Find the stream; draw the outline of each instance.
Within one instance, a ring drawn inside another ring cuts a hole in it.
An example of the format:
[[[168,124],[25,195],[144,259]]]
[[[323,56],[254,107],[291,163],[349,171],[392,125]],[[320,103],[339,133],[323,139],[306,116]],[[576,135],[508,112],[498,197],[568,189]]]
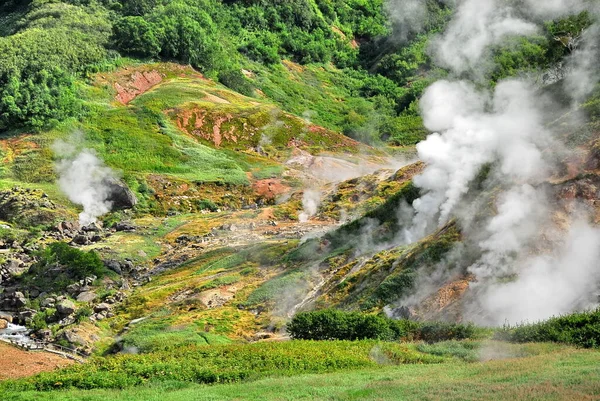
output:
[[[12,341],[16,341],[20,343],[29,343],[33,341],[28,335],[30,330],[25,327],[11,323],[8,323],[8,328],[0,330],[0,339],[10,340]]]

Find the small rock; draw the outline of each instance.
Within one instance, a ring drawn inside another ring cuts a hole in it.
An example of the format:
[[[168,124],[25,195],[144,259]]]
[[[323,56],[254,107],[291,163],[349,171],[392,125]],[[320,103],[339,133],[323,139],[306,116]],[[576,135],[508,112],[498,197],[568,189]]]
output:
[[[110,305],[106,303],[101,303],[95,306],[94,307],[94,312],[99,313],[107,311],[110,309]]]
[[[0,330],[3,330],[7,328],[8,327],[8,323],[10,323],[6,320],[2,319],[0,319]]]
[[[54,298],[47,297],[49,298],[46,298],[39,304],[43,307],[52,307],[55,305],[56,301]]]

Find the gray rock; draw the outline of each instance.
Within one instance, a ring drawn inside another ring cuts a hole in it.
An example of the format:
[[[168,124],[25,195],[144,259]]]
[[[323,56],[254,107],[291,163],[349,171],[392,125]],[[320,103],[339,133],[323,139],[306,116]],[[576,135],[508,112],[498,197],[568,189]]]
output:
[[[80,284],[76,283],[69,285],[66,289],[69,294],[72,295],[76,294],[76,293],[80,292],[80,288],[81,288]]]
[[[120,275],[122,274],[122,271],[121,266],[119,262],[115,260],[108,260],[104,262],[104,263],[107,268],[115,272]]]
[[[62,339],[63,338],[72,345],[79,346],[85,346],[88,342],[80,336],[74,329],[71,330],[65,330],[62,335]]]
[[[113,210],[126,209],[131,208],[137,204],[137,198],[124,182],[117,180],[113,178],[105,178],[103,182],[109,189],[109,194],[107,198],[107,201],[111,202]]]
[[[12,299],[12,304],[13,302],[14,307],[19,308],[23,307],[26,305],[27,301],[23,293],[19,292],[15,292]]]
[[[39,304],[43,307],[52,307],[55,305],[56,301],[54,298],[47,297],[49,298],[46,298]]]
[[[95,306],[94,307],[94,312],[99,313],[107,311],[110,309],[110,305],[106,303],[101,303]]]
[[[88,291],[87,291],[80,293],[77,297],[77,301],[80,302],[86,302],[88,303],[92,301],[97,298],[97,296],[94,292]]]
[[[72,241],[74,244],[81,245],[86,245],[90,244],[90,238],[86,235],[81,234],[76,236],[75,236]]]
[[[127,222],[118,222],[114,227],[116,231],[135,231],[136,227],[136,226],[131,223]]]
[[[75,304],[72,301],[68,300],[64,300],[57,304],[56,309],[57,307],[57,312],[63,317],[69,316],[75,312],[76,308]]]

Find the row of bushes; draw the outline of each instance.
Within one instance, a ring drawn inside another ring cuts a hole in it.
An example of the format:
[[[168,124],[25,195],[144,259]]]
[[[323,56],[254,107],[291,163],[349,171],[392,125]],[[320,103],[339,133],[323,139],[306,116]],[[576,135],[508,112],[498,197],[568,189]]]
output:
[[[404,339],[411,340],[419,340],[431,343],[449,340],[472,339],[482,336],[482,330],[471,324],[457,324],[438,322],[419,322],[407,320],[396,320],[378,315],[366,314],[358,312],[347,312],[331,309],[317,311],[298,313],[287,326],[288,332],[292,338],[307,340],[361,340],[365,339],[394,340]]]
[[[508,341],[520,343],[533,342],[553,342],[569,344],[586,348],[600,348],[600,308],[593,311],[582,312],[553,318],[545,321],[533,324],[524,324],[513,327],[507,326],[497,332],[497,338]]]

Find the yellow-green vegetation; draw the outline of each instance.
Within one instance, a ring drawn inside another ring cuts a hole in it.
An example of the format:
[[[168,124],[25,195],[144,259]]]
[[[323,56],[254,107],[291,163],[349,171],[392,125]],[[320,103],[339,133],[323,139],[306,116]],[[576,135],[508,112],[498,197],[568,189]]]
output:
[[[371,361],[366,363],[380,366],[348,369],[340,367],[344,371],[335,373],[303,374],[288,377],[289,372],[280,372],[274,377],[260,379],[242,383],[213,385],[209,386],[173,381],[151,382],[139,387],[121,390],[99,390],[33,391],[15,392],[7,388],[22,386],[31,387],[35,384],[7,384],[3,393],[7,400],[129,400],[222,400],[231,399],[258,400],[280,400],[285,388],[285,398],[291,400],[462,400],[571,400],[594,399],[600,391],[600,371],[596,368],[600,360],[600,355],[595,352],[545,344],[530,344],[514,346],[491,342],[479,344],[474,347],[467,343],[462,349],[477,348],[478,360],[485,362],[467,363],[450,355],[458,353],[456,344],[448,344],[442,358],[445,363],[424,363],[395,366],[394,360],[385,358],[394,349],[402,355],[410,355],[414,346],[379,348],[376,343],[363,342],[354,344],[354,349],[367,346],[378,362]],[[296,349],[310,355],[320,355],[320,350],[309,351],[304,344]],[[341,355],[333,350],[329,343],[322,348],[332,353],[330,360]],[[362,360],[359,353],[352,358],[352,364]],[[47,380],[39,378],[40,385]],[[417,352],[417,355],[434,356]],[[343,347],[342,343],[337,345],[338,349]],[[164,370],[166,377],[170,370]],[[311,365],[305,365],[308,371]],[[274,357],[280,353],[274,352]]]
[[[38,390],[47,391],[74,388],[87,389],[132,387],[152,382],[174,381],[212,384],[250,380],[267,376],[289,376],[305,373],[328,372],[343,370],[353,370],[384,365],[411,364],[435,364],[471,358],[482,348],[482,343],[443,343],[437,347],[421,347],[416,344],[401,344],[389,342],[365,341],[336,341],[332,342],[289,341],[285,342],[267,342],[243,345],[186,346],[143,355],[121,355],[97,358],[85,364],[13,382],[6,382],[0,385],[2,390]],[[519,353],[527,355],[527,348],[523,346]]]
[[[256,316],[248,310],[238,308],[238,306],[247,304],[252,298],[256,287],[268,280],[284,267],[277,261],[297,244],[293,241],[275,243],[266,243],[237,248],[221,248],[206,252],[157,277],[149,283],[135,291],[126,301],[115,318],[106,321],[112,333],[119,333],[131,319],[145,318],[138,323],[128,326],[127,331],[120,335],[121,340],[117,346],[121,348],[134,347],[141,352],[147,352],[190,344],[201,344],[249,338],[263,326],[268,316]]]

